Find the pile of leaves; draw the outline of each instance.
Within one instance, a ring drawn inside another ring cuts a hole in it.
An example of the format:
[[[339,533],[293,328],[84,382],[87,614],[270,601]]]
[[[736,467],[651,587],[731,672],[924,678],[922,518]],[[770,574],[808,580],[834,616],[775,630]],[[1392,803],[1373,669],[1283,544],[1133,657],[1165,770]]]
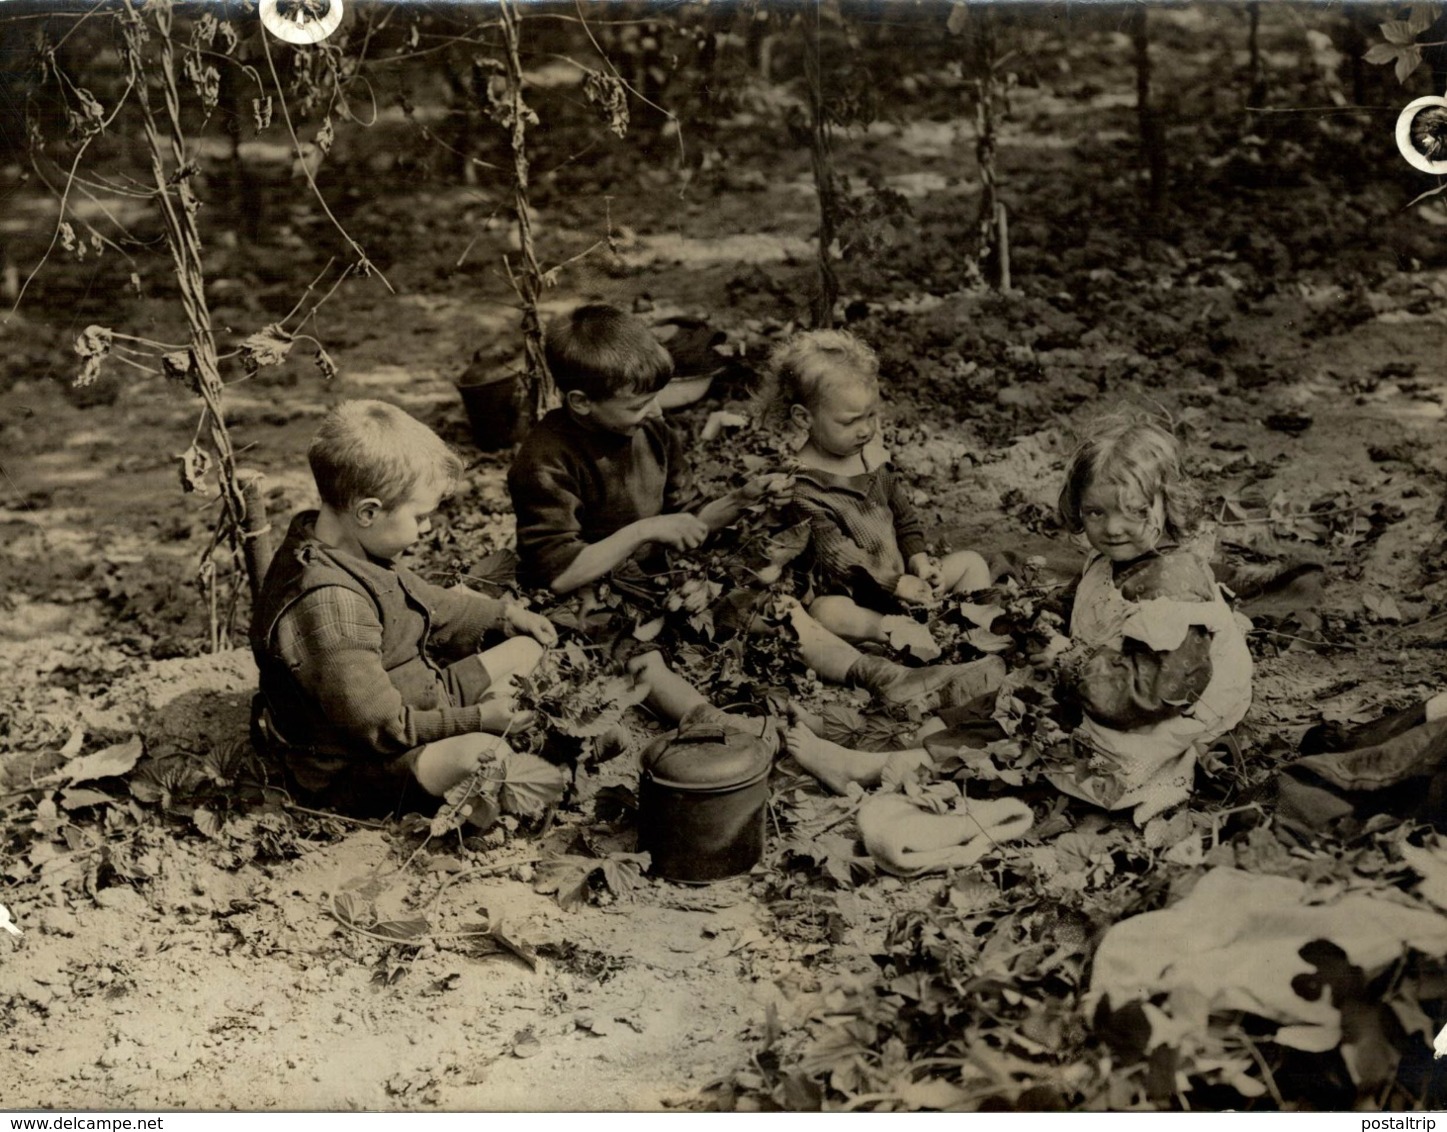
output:
[[[1416,848],[1417,831],[1402,826],[1367,837],[1341,861],[1324,852],[1290,855],[1257,814],[1233,820],[1192,808],[1137,830],[1094,814],[1061,833],[1057,814],[1045,819],[1029,839],[914,895],[870,952],[870,969],[830,977],[790,995],[765,1021],[752,1062],[712,1088],[713,1104],[725,1110],[1015,1110],[1019,1111],[1295,1108],[1304,1105],[1430,1108],[1442,1101],[1430,1071],[1432,1017],[1447,1008],[1447,970],[1440,958],[1411,952],[1370,984],[1359,975],[1332,982],[1332,1002],[1342,1013],[1342,1044],[1310,1051],[1297,1048],[1270,1021],[1240,1013],[1166,1025],[1150,1002],[1092,1015],[1082,1008],[1091,960],[1104,932],[1117,921],[1173,903],[1192,887],[1203,863],[1360,885],[1365,877],[1386,893],[1420,873],[1427,899],[1446,900],[1443,848]],[[792,869],[814,857],[841,888],[852,888],[870,875],[856,867],[847,835],[791,837],[780,865]],[[836,910],[820,915],[818,939],[839,942]]]
[[[342,822],[290,806],[286,791],[266,785],[268,771],[244,740],[194,753],[147,757],[139,735],[83,754],[85,734],[78,728],[54,755],[52,771],[33,769],[30,782],[8,791],[10,802],[0,823],[0,858],[6,878],[13,883],[35,882],[92,895],[114,884],[141,884],[157,877],[166,845],[179,829],[203,836],[218,867],[233,870],[248,864],[291,859],[299,854],[303,840],[339,836]]]

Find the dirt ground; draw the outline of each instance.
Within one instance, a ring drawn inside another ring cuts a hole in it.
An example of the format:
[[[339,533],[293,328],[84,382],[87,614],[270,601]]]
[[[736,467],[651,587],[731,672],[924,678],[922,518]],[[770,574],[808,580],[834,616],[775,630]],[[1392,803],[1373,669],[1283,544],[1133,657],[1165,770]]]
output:
[[[7,1108],[507,1110],[647,1110],[708,1105],[706,1089],[750,1064],[787,1003],[840,975],[868,973],[896,912],[944,900],[948,881],[874,878],[833,897],[851,904],[847,930],[830,939],[798,930],[761,875],[695,888],[645,878],[631,895],[569,910],[533,890],[537,861],[588,828],[584,807],[605,785],[635,783],[637,766],[619,759],[583,775],[578,802],[541,837],[433,847],[412,862],[416,839],[399,830],[305,815],[259,853],[201,834],[192,820],[147,808],[126,832],[135,874],[93,870],[91,843],[22,837],[42,780],[65,757],[142,736],[148,756],[204,753],[243,741],[255,670],[245,650],[202,656],[208,625],[191,577],[214,510],[177,490],[174,458],[194,429],[195,407],[159,376],[121,373],[75,391],[68,342],[91,321],[163,338],[177,318],[160,270],[122,300],[115,267],[55,263],[0,326],[0,685],[0,806],[12,809],[0,895],[24,935],[0,934],[0,1077]],[[1116,167],[1132,153],[1127,42],[1103,32],[1076,45],[1076,73],[1019,90],[999,147],[1015,220],[1015,292],[1001,296],[967,285],[960,272],[975,190],[970,120],[921,103],[840,140],[838,159],[860,177],[878,170],[914,211],[885,251],[843,271],[856,331],[881,349],[892,403],[896,461],[926,497],[926,519],[960,545],[1040,547],[1074,428],[1113,402],[1158,405],[1176,419],[1220,522],[1217,545],[1236,563],[1320,565],[1304,584],[1248,602],[1258,674],[1242,746],[1260,774],[1319,719],[1361,721],[1440,690],[1447,582],[1440,570],[1447,405],[1447,213],[1391,174],[1351,187],[1312,150],[1299,181],[1246,189],[1210,177],[1208,160],[1183,136],[1181,197],[1169,232],[1143,235],[1127,220],[1135,188]],[[323,383],[305,356],[227,390],[227,413],[246,466],[264,472],[276,521],[314,500],[302,454],[317,417],[342,397],[383,397],[419,415],[465,451],[471,466],[437,549],[444,570],[511,539],[502,455],[474,451],[453,383],[476,349],[501,366],[516,355],[515,317],[494,267],[507,244],[494,193],[425,181],[368,194],[362,157],[341,146],[336,188],[358,194],[349,216],[389,278],[348,281],[313,326],[342,371]],[[721,128],[729,164],[681,195],[669,177],[612,155],[545,181],[535,222],[549,260],[563,260],[599,238],[604,203],[619,246],[570,266],[547,299],[550,312],[597,295],[661,320],[673,314],[705,316],[752,360],[807,312],[816,213],[806,154],[776,150],[745,111]],[[281,182],[282,219],[260,247],[218,243],[211,292],[217,323],[238,337],[283,314],[325,262],[315,205]],[[478,956],[429,942],[405,956],[336,922],[332,897],[367,876],[379,878],[381,912],[428,915],[441,938],[480,917],[537,953]],[[11,256],[27,266],[49,236],[44,200],[12,186]],[[1172,27],[1197,46],[1212,36],[1210,18],[1188,9]],[[1295,67],[1310,54],[1282,24],[1273,47]],[[1084,56],[1118,64],[1096,90],[1084,89]],[[697,445],[701,460],[728,467],[730,447]],[[782,791],[808,794],[785,763]],[[717,399],[679,416],[692,429]]]

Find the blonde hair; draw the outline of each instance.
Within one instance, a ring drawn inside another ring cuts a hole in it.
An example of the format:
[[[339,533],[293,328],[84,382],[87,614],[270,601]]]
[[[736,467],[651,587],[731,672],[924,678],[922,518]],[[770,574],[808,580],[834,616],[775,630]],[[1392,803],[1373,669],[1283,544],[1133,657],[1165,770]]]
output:
[[[763,381],[756,395],[763,420],[779,426],[787,422],[791,405],[800,404],[812,412],[817,408],[830,381],[844,373],[877,388],[879,381],[879,363],[876,353],[859,338],[846,330],[816,330],[796,334],[776,347],[771,353]]]
[[[463,462],[433,430],[394,405],[374,400],[343,401],[326,414],[308,449],[308,459],[320,497],[329,506],[343,511],[361,499],[377,498],[387,511],[408,499],[420,484],[437,485],[449,494],[461,477]]]
[[[1102,483],[1137,495],[1148,508],[1158,499],[1162,502],[1165,535],[1175,541],[1184,541],[1196,533],[1202,519],[1202,503],[1199,491],[1186,477],[1182,466],[1180,444],[1167,426],[1155,419],[1141,414],[1125,414],[1106,417],[1093,423],[1089,438],[1082,442],[1072,455],[1057,505],[1063,525],[1074,535],[1083,532],[1082,498],[1091,484]]]

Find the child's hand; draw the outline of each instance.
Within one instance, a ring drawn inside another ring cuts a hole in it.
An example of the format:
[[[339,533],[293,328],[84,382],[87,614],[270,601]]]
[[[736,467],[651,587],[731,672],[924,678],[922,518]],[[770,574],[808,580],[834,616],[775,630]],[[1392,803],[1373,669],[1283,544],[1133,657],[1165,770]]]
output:
[[[942,580],[942,565],[940,560],[927,552],[920,552],[909,559],[908,565],[910,574],[915,575],[933,587],[938,587]]]
[[[451,788],[469,777],[482,765],[512,752],[508,744],[496,736],[482,733],[469,733],[430,743],[422,747],[418,754],[413,770],[414,776],[423,789],[433,796],[441,797]]]
[[[1029,659],[1032,664],[1039,666],[1052,666],[1072,647],[1072,642],[1069,637],[1058,634],[1052,634],[1043,647],[1029,655]]]
[[[693,514],[677,513],[658,516],[644,521],[647,541],[658,542],[676,549],[694,549],[701,545],[709,534],[710,528],[703,520]]]
[[[557,644],[558,636],[555,626],[543,615],[530,610],[518,603],[508,602],[504,608],[504,633],[510,637],[520,635],[530,636],[544,646],[549,647]]]
[[[901,576],[895,587],[894,595],[902,601],[925,604],[934,600],[934,591],[932,586],[922,578],[911,574],[906,574]]]
[[[755,503],[770,497],[777,498],[786,496],[794,489],[794,476],[786,472],[762,473],[753,477],[737,490],[737,496],[748,503]]]

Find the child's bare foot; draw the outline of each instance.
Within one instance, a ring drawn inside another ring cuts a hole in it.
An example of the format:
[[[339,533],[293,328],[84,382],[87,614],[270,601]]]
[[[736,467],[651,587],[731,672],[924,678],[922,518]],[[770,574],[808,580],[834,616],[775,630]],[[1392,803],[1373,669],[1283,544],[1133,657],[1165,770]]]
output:
[[[835,793],[846,794],[850,783],[857,783],[866,787],[878,784],[888,754],[854,751],[820,737],[796,720],[785,732],[785,744],[791,755],[824,785]]]

